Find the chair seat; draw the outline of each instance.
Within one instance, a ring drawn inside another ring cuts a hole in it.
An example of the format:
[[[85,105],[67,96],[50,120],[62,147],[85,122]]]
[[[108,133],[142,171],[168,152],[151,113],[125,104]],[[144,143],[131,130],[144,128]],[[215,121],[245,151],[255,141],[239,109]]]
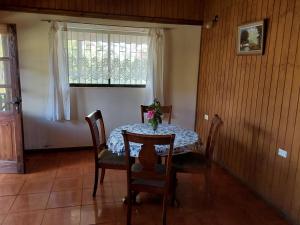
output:
[[[190,152],[188,153],[179,155],[175,155],[174,154],[172,164],[173,162],[173,167],[176,171],[181,172],[191,172],[189,173],[197,172],[208,166],[207,160],[204,155],[199,153],[194,152]]]
[[[166,171],[166,166],[162,164],[156,164],[155,167],[155,172],[156,172],[160,174],[164,174]],[[143,170],[143,168],[141,164],[137,163],[136,163],[134,164],[133,164],[131,168],[132,172],[142,172]]]
[[[126,166],[125,156],[119,155],[110,151],[106,149],[105,149],[101,151],[98,156],[98,164],[109,164],[115,166]]]
[[[152,179],[136,179],[131,183],[134,185],[140,185],[151,186],[155,188],[160,188],[164,187],[165,183],[165,181]],[[155,172],[159,174],[164,174],[166,173],[166,169],[165,165],[160,164],[156,164],[155,168]],[[133,164],[131,168],[132,172],[138,173],[143,171],[143,168],[141,164],[136,163],[134,164]]]

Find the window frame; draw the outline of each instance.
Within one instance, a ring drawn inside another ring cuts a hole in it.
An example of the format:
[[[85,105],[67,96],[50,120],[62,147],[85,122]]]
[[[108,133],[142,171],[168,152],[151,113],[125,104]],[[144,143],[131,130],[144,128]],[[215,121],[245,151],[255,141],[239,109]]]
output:
[[[68,79],[69,87],[111,87],[138,88],[146,88],[146,84],[111,84],[111,78],[108,79],[108,83],[96,84],[98,83],[70,83],[69,77]],[[104,33],[109,35],[110,36],[110,34],[119,34],[130,35],[143,36],[147,36],[149,35],[145,32],[140,33],[140,32],[117,31],[114,31],[102,29],[80,28],[74,27],[70,27],[72,28],[68,28],[68,32],[69,30],[74,31],[85,32]],[[109,55],[109,59],[111,57],[110,53]],[[68,71],[70,69],[68,64]],[[68,51],[69,50],[67,46],[67,53]],[[109,39],[108,39],[110,44],[110,39],[109,37]],[[109,46],[108,44],[110,50],[110,45],[109,43]],[[67,40],[68,41],[69,41],[68,37]],[[110,69],[110,64],[109,67]]]

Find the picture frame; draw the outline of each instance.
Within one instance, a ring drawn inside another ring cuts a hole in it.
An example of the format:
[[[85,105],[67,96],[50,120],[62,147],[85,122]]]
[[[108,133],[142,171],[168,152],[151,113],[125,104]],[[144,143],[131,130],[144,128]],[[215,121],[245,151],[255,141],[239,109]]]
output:
[[[262,55],[264,54],[266,27],[266,19],[259,21],[245,24],[238,26],[237,39],[237,54],[240,55]]]

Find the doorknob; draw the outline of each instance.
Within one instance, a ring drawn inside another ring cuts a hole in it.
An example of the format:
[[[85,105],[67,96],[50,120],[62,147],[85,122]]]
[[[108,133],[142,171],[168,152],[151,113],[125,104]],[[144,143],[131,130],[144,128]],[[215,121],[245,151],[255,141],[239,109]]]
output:
[[[14,105],[17,112],[18,113],[20,113],[20,105],[22,102],[22,101],[21,97],[14,97],[12,101],[8,102],[8,104],[10,104]]]
[[[20,105],[22,101],[21,97],[15,97],[13,100],[13,101],[8,102],[9,104]]]

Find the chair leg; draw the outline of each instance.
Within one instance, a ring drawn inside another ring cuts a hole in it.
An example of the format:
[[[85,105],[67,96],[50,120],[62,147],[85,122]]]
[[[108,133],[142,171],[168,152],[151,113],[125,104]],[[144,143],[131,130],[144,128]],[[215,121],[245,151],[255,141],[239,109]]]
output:
[[[98,167],[95,167],[95,173],[94,182],[93,197],[97,196],[96,195],[98,183],[99,169]]]
[[[171,191],[170,189],[171,197],[171,205],[174,206],[176,202],[176,197],[177,181],[176,172],[173,172],[171,175],[171,183],[170,187]]]
[[[132,196],[131,191],[128,191],[127,202],[127,225],[131,225],[131,214],[132,200]]]
[[[167,209],[168,195],[169,194],[165,193],[163,199],[163,209],[162,220],[162,224],[165,225],[166,225],[166,213]]]
[[[103,182],[105,174],[105,168],[102,168],[101,171],[100,184],[103,184]]]

